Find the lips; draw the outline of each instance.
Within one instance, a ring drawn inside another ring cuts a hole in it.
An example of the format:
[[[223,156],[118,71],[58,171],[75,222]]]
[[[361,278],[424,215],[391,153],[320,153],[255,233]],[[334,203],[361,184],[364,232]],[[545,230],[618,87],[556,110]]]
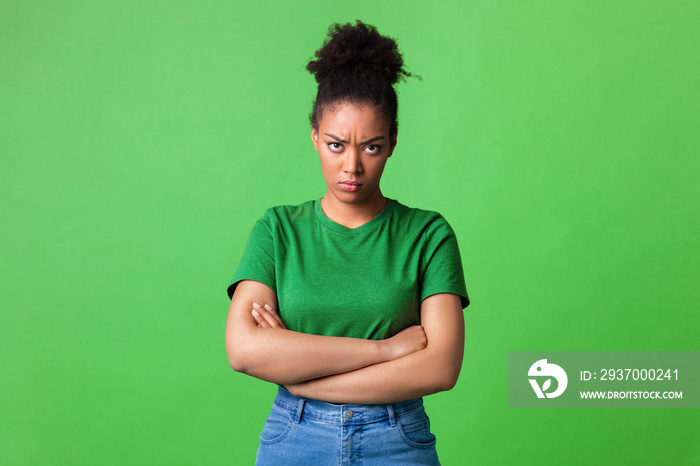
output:
[[[362,184],[356,181],[348,180],[344,180],[346,181],[340,182],[341,187],[346,191],[350,192],[359,190],[361,188]]]

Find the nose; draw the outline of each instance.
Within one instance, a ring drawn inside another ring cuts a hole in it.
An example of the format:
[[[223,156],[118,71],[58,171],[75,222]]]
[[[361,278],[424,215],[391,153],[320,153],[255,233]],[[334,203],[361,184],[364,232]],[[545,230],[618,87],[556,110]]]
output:
[[[360,155],[356,149],[351,148],[345,152],[345,157],[343,167],[343,171],[347,173],[362,173],[363,169]]]

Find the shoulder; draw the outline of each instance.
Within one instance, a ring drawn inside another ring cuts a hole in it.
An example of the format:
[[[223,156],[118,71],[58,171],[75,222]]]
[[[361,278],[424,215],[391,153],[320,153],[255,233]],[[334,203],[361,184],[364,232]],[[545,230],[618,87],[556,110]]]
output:
[[[393,204],[393,211],[394,217],[400,221],[404,227],[409,228],[415,231],[417,229],[429,234],[432,232],[442,230],[452,232],[452,229],[443,215],[436,211],[410,207],[406,206],[395,200],[392,200]]]
[[[281,205],[268,208],[258,222],[264,224],[270,228],[307,221],[310,216],[314,215],[314,201],[310,200],[298,205]]]

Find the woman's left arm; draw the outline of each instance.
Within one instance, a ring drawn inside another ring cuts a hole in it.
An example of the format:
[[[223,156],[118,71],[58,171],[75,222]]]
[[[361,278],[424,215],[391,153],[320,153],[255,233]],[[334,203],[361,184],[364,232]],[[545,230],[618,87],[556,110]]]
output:
[[[464,348],[464,318],[459,296],[449,293],[440,293],[424,299],[421,305],[421,323],[427,337],[427,345],[424,349],[391,361],[377,364],[353,371],[286,386],[294,395],[321,400],[333,403],[356,404],[373,404],[397,402],[431,394],[453,388],[458,378],[462,363]]]

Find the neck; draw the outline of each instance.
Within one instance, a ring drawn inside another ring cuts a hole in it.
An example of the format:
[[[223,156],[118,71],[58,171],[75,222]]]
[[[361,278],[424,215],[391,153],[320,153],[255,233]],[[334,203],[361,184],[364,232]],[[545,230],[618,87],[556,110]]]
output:
[[[324,213],[328,218],[334,222],[349,228],[356,228],[369,222],[381,213],[389,201],[378,191],[377,195],[370,199],[358,204],[352,204],[341,202],[331,194],[327,192],[325,196],[321,199],[321,206]]]

